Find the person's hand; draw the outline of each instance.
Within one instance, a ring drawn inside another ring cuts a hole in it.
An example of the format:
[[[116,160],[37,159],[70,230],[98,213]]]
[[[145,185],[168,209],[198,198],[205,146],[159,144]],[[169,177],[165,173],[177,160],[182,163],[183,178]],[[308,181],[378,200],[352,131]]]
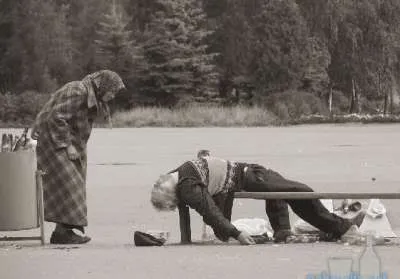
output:
[[[241,243],[239,244],[246,245],[253,245],[257,243],[254,240],[247,232],[243,231],[242,231],[238,237],[237,240]]]
[[[80,156],[78,152],[75,147],[72,144],[67,147],[67,154],[69,159],[71,160],[75,160],[79,158]]]
[[[111,91],[108,91],[103,95],[102,100],[107,103],[108,102],[115,98],[116,93]]]

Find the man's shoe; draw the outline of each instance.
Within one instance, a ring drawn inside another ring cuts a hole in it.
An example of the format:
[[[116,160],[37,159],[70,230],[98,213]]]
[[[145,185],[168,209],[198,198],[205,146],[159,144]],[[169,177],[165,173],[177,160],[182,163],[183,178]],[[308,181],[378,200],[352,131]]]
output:
[[[350,219],[349,219],[352,225],[357,225],[355,226],[360,227],[363,221],[366,214],[366,212],[364,211],[360,211],[356,216]]]
[[[280,230],[275,232],[273,236],[274,240],[274,242],[279,243],[288,241],[287,240],[287,238],[293,235],[293,232],[291,230],[287,229],[283,230]]]
[[[53,244],[83,244],[88,242],[92,239],[91,238],[87,236],[80,236],[76,234],[71,230],[66,230],[65,232],[61,232],[53,231],[53,232],[50,239],[50,243]]]

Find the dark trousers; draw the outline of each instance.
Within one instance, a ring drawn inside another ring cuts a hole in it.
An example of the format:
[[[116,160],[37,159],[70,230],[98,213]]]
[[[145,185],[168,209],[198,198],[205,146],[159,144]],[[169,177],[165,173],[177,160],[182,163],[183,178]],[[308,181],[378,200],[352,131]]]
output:
[[[336,237],[340,237],[350,228],[351,224],[348,219],[344,219],[330,212],[324,206],[318,199],[311,199],[309,200],[266,200],[265,209],[273,230],[275,231],[286,229],[290,229],[290,224],[288,208],[288,204],[298,216],[307,222],[325,233],[329,233]],[[295,181],[288,180],[278,173],[257,164],[253,164],[248,166],[247,170],[244,175],[243,190],[250,192],[314,192],[309,186]]]

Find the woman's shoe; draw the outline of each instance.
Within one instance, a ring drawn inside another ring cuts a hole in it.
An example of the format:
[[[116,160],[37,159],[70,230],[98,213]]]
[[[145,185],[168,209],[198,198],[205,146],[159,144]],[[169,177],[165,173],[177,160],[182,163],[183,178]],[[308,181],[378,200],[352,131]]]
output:
[[[71,230],[67,230],[64,232],[53,231],[53,232],[50,239],[50,243],[53,244],[84,244],[90,241],[91,239],[90,237],[86,236],[81,236],[76,234]]]

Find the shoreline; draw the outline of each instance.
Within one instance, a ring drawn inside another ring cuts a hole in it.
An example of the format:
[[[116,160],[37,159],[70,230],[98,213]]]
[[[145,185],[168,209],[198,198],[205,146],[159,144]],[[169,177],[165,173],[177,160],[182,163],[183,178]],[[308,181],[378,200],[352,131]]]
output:
[[[254,113],[249,113],[249,115],[232,115],[232,111],[228,111],[231,115],[223,111],[218,118],[205,114],[208,111],[202,111],[200,115],[186,115],[181,112],[177,115],[175,111],[163,111],[164,115],[149,115],[148,112],[142,114],[133,110],[126,112],[117,112],[113,118],[113,128],[208,128],[229,128],[264,127],[286,127],[304,125],[318,125],[322,124],[326,125],[349,124],[395,124],[400,123],[400,115],[366,114],[356,114],[336,115],[328,116],[316,114],[305,116],[298,118],[285,120],[279,119],[274,115],[265,110],[260,118],[257,114],[259,110]],[[31,127],[33,121],[22,122],[18,121],[7,123],[0,121],[0,128],[18,128]],[[107,128],[107,123],[94,123],[94,128]]]

